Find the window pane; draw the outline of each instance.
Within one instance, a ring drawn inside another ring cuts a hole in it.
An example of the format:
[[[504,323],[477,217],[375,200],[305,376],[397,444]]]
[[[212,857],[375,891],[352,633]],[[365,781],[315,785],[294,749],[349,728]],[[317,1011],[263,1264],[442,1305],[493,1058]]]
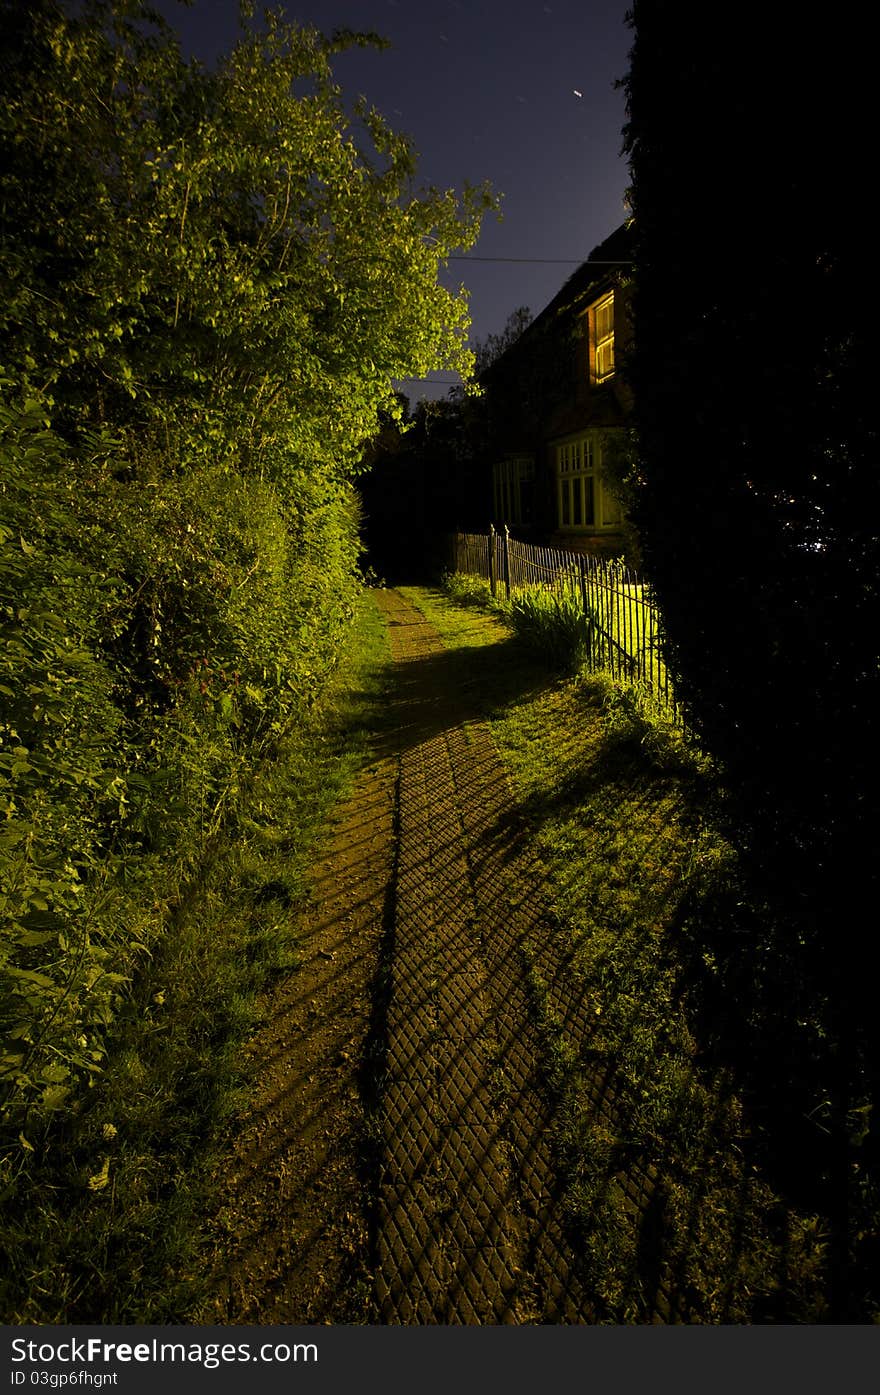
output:
[[[601,379],[611,374],[614,369],[614,355],[613,338],[597,346],[596,357],[596,376]]]
[[[613,296],[609,296],[605,301],[594,308],[595,343],[595,378],[600,381],[614,372],[614,356],[613,352],[614,328]]]
[[[586,501],[586,512],[585,523],[592,526],[595,522],[594,491],[594,477],[591,475],[584,478],[584,482]]]
[[[574,492],[573,511],[573,522],[574,526],[582,526],[582,491],[583,477],[580,476],[573,479],[572,483]]]

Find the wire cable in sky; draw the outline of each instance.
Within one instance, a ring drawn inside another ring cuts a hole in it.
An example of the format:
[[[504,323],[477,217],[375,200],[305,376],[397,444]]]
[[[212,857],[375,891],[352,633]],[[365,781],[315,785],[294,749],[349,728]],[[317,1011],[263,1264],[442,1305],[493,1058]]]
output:
[[[462,255],[450,255],[444,260],[453,261],[486,262],[499,262],[529,264],[574,264],[579,265],[591,259],[584,257],[567,259],[555,258],[499,257],[493,257]],[[600,267],[604,265],[613,266],[633,265],[632,261],[608,260],[598,260],[590,263]]]

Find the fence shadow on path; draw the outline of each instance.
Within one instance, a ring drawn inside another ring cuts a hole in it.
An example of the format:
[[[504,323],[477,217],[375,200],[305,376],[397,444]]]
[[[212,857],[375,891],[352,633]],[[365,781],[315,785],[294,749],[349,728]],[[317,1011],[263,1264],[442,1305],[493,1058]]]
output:
[[[394,666],[387,706],[377,725],[377,752],[380,756],[407,751],[459,726],[492,717],[517,702],[531,698],[553,686],[555,677],[524,655],[515,637],[484,649],[465,646],[421,654],[398,661]]]

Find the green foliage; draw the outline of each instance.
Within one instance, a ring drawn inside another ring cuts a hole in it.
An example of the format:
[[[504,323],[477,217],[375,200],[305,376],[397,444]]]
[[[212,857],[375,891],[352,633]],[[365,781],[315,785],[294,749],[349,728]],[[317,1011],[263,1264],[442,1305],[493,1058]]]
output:
[[[107,1054],[93,1088],[69,1099],[69,1108],[54,1115],[49,1147],[37,1117],[28,1136],[34,1150],[24,1168],[14,1155],[0,1159],[0,1234],[7,1260],[0,1275],[0,1311],[8,1322],[198,1322],[197,1308],[208,1273],[205,1257],[206,1217],[214,1214],[212,1150],[239,1108],[247,1065],[240,1048],[265,1014],[265,992],[279,974],[295,970],[299,953],[297,932],[311,858],[333,803],[371,753],[370,737],[383,701],[387,640],[376,608],[361,598],[336,671],[318,703],[260,760],[242,772],[234,813],[213,837],[210,851],[165,904],[169,932],[154,939],[148,971],[138,975],[106,1032]]]
[[[445,572],[442,578],[442,589],[451,600],[460,605],[471,605],[486,608],[503,608],[492,594],[490,583],[482,578],[457,572]]]
[[[174,35],[141,0],[37,0],[28,8],[0,0],[5,52],[0,74],[0,253],[4,275],[0,322],[3,399],[0,415],[0,741],[0,888],[5,914],[0,953],[0,1073],[7,1143],[20,1166],[38,1134],[105,1068],[105,1035],[168,930],[169,912],[239,825],[254,769],[307,723],[336,665],[360,592],[357,500],[352,483],[380,413],[401,414],[391,379],[443,367],[470,371],[465,298],[440,286],[437,272],[451,248],[471,245],[490,199],[485,191],[417,191],[411,147],[362,103],[352,117],[332,79],[332,56],[359,35],[335,41],[270,16],[265,27],[244,24],[241,40],[211,73],[183,59]]]
[[[599,669],[582,675],[585,686],[596,700],[601,696],[606,742],[610,745],[616,743],[622,748],[637,746],[655,767],[673,771],[677,769],[700,769],[707,772],[711,770],[711,763],[690,735],[681,725],[670,721],[668,710],[657,698],[651,689],[642,684],[625,682]]]
[[[508,602],[501,594],[493,597],[490,584],[483,578],[461,573],[445,573],[442,582],[444,593],[457,605],[472,606],[495,612],[512,631],[518,641],[538,659],[552,669],[574,674],[589,662],[593,652],[594,618],[584,610],[579,591],[564,589],[552,591],[542,587],[516,589]]]
[[[446,573],[443,578],[443,590],[455,604],[478,607],[496,612],[526,649],[552,669],[573,673],[589,663],[593,650],[594,618],[584,610],[579,591],[565,589],[551,591],[542,586],[517,589],[508,601],[501,595],[493,597],[489,582],[480,577],[461,573]]]
[[[0,1089],[52,1112],[62,1106],[78,1078],[92,1079],[102,1060],[101,1032],[114,1013],[124,979],[119,972],[119,942],[136,945],[148,934],[149,911],[132,912],[126,888],[118,882],[119,832],[126,819],[128,791],[124,773],[130,761],[114,691],[114,675],[98,651],[98,634],[113,631],[120,590],[117,580],[80,544],[74,493],[59,476],[63,445],[47,429],[37,403],[19,411],[0,408],[0,465],[3,479],[0,536],[0,810],[0,900],[4,929],[0,945]]]
[[[461,208],[451,193],[412,195],[412,149],[366,107],[351,120],[331,79],[332,40],[270,17],[267,32],[250,29],[212,74],[183,61],[173,35],[139,5],[93,0],[77,18],[51,3],[18,20],[19,44],[7,69],[0,132],[5,149],[3,257],[10,270],[11,290],[0,311],[7,366],[21,383],[49,391],[71,425],[103,419],[138,424],[138,455],[156,448],[180,465],[231,458],[250,473],[294,487],[302,474],[338,478],[357,464],[362,444],[374,431],[378,408],[398,409],[390,379],[443,366],[468,370],[466,303],[437,283],[437,270],[452,247],[473,242],[488,195],[465,191]]]
[[[516,636],[531,649],[542,656],[551,667],[572,673],[589,661],[593,637],[593,619],[584,609],[579,593],[549,592],[543,588],[516,591],[511,598],[508,614],[511,626]]]
[[[864,253],[859,228],[839,213],[870,155],[869,77],[841,35],[809,29],[802,63],[788,63],[792,18],[785,6],[771,20],[756,4],[726,16],[723,50],[707,38],[694,3],[662,16],[649,4],[635,4],[632,66],[627,82],[636,243],[634,349],[630,362],[638,435],[632,481],[645,564],[663,612],[676,691],[706,746],[723,759],[741,796],[740,823],[753,828],[755,853],[789,860],[781,879],[842,885],[867,866],[861,831],[872,825],[876,794],[864,785],[861,754],[871,742],[877,699],[878,566],[876,439],[869,370],[875,308],[864,294]],[[754,236],[754,207],[780,207],[779,235]],[[765,132],[790,127],[782,178]],[[827,98],[820,113],[813,98],[817,71]]]

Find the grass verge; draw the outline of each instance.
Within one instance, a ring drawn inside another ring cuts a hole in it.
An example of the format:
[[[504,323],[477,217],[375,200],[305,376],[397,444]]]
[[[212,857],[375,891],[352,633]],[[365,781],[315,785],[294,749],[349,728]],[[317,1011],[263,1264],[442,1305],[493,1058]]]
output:
[[[384,688],[387,641],[379,613],[365,597],[353,627],[347,654],[324,701],[260,768],[252,769],[234,827],[220,832],[194,878],[163,906],[167,929],[108,1039],[108,1066],[94,1087],[30,1141],[33,1149],[5,1171],[0,1206],[0,1227],[7,1263],[0,1284],[0,1313],[7,1324],[186,1322],[203,1297],[200,1252],[202,1217],[210,1211],[210,1154],[221,1125],[239,1106],[241,1044],[255,1028],[255,1002],[273,976],[296,967],[296,931],[309,862],[329,810],[367,759]]]
[[[609,1324],[667,1320],[701,1324],[827,1321],[828,1228],[812,1193],[801,1190],[795,1160],[777,1146],[781,1135],[795,1127],[804,1147],[822,1149],[819,1128],[792,1118],[776,1119],[786,1087],[803,1113],[815,1029],[793,1000],[781,1007],[776,991],[786,975],[784,957],[776,945],[773,915],[747,884],[729,831],[718,773],[676,730],[653,715],[636,695],[602,673],[584,674],[489,696],[485,713],[547,870],[560,955],[591,1016],[585,1042],[572,1040],[555,1017],[538,947],[526,956],[533,1012],[543,1041],[543,1078],[556,1106],[555,1150],[570,1224],[598,1310]],[[498,645],[504,627],[492,612],[458,605],[438,591],[407,587],[406,592],[452,648]]]

